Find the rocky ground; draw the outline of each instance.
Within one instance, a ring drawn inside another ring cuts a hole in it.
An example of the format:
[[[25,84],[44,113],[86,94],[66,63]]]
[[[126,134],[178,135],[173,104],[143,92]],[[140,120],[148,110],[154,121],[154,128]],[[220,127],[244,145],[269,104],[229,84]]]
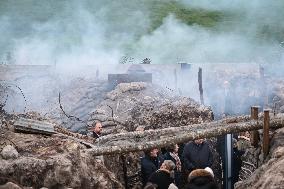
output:
[[[13,120],[9,120],[9,116],[4,118],[2,113],[2,119],[12,124],[2,124],[0,131],[1,136],[0,139],[1,148],[0,163],[0,184],[4,184],[9,181],[22,187],[28,187],[39,188],[43,187],[52,188],[123,188],[120,182],[116,179],[114,174],[105,167],[100,157],[94,157],[84,152],[85,146],[76,141],[71,140],[67,137],[60,135],[56,135],[49,136],[37,134],[15,133],[12,126]]]

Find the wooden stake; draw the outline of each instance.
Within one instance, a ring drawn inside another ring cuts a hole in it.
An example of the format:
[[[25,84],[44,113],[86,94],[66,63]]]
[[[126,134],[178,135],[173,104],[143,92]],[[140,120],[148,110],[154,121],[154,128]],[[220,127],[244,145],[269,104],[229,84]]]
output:
[[[200,94],[200,100],[201,104],[204,104],[203,92],[202,81],[202,68],[199,68],[198,75],[199,90]]]
[[[257,147],[258,145],[258,141],[259,137],[258,132],[259,131],[255,130],[253,132],[252,130],[251,137],[251,142],[252,146]],[[251,107],[251,119],[254,120],[258,120],[258,114],[259,108],[258,106],[255,106]]]
[[[268,155],[269,151],[269,131],[270,123],[269,110],[264,110],[264,118],[263,133],[263,150],[264,158]]]

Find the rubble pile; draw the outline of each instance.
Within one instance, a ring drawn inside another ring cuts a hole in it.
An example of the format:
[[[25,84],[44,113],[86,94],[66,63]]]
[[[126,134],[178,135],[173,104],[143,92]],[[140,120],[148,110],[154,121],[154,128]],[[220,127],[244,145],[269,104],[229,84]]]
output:
[[[54,102],[53,108],[45,114],[49,117],[56,121],[60,125],[65,127],[73,131],[78,131],[82,129],[86,128],[88,119],[90,115],[94,110],[98,104],[102,101],[106,93],[110,90],[109,86],[107,82],[103,80],[88,80],[81,78],[77,78],[72,80],[60,88],[60,92],[61,96],[60,100],[64,112],[60,108],[60,104],[58,103],[59,99],[58,93],[52,97],[50,101]],[[69,118],[66,116],[74,116],[73,118]]]
[[[106,133],[118,133],[124,131],[134,131],[137,127],[142,126],[146,129],[152,129],[172,127],[182,126],[197,123],[201,123],[212,120],[213,114],[210,108],[200,105],[192,99],[188,98],[175,96],[171,91],[168,91],[152,84],[140,82],[135,82],[131,83],[121,83],[111,92],[107,93],[106,98],[103,102],[99,104],[94,112],[89,119],[90,123],[96,120],[101,121],[105,127]]]
[[[51,188],[61,188],[65,187],[74,188],[123,188],[120,182],[115,178],[114,174],[105,167],[100,157],[94,157],[84,152],[85,146],[75,140],[72,140],[65,136],[59,134],[55,134],[51,136],[40,135],[38,134],[15,133],[11,128],[1,127],[1,133],[0,142],[1,146],[0,165],[0,185],[10,181],[20,186],[24,186],[38,188],[44,187]]]

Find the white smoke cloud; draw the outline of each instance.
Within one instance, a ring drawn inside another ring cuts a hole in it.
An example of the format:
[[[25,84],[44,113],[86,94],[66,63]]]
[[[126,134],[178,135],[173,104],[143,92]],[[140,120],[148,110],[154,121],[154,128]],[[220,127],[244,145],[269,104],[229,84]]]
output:
[[[136,1],[93,1],[86,0],[82,1],[55,2],[51,4],[32,3],[34,1],[24,2],[19,6],[6,3],[0,3],[6,8],[0,16],[0,31],[8,36],[0,40],[1,47],[0,49],[1,57],[5,57],[7,51],[13,52],[17,64],[75,64],[81,65],[90,64],[116,64],[123,55],[128,55],[134,58],[136,63],[149,56],[153,63],[157,64],[170,63],[176,63],[180,61],[195,62],[252,62],[261,60],[273,62],[278,61],[281,53],[279,42],[266,39],[265,35],[259,35],[259,30],[277,30],[274,25],[280,24],[283,14],[280,7],[284,4],[279,1],[268,2],[262,1],[244,1],[222,0],[213,3],[207,0],[184,0],[178,1],[186,7],[220,11],[233,16],[229,22],[222,21],[214,28],[206,28],[196,25],[186,25],[172,15],[165,18],[163,24],[153,32],[148,33],[151,23],[149,5],[155,1],[144,2]],[[25,12],[30,8],[30,13]],[[15,9],[14,14],[10,10]]]
[[[156,30],[151,35],[143,36],[136,47],[137,56],[144,57],[148,55],[153,61],[155,63],[176,63],[180,61],[204,63],[212,62],[210,63],[226,62],[237,63],[237,62],[244,63],[257,62],[260,55],[263,58],[269,57],[270,59],[273,52],[277,51],[278,47],[274,44],[266,44],[262,47],[254,41],[247,38],[237,33],[227,33],[213,32],[197,25],[189,26],[181,22],[171,15],[165,19],[163,25]]]

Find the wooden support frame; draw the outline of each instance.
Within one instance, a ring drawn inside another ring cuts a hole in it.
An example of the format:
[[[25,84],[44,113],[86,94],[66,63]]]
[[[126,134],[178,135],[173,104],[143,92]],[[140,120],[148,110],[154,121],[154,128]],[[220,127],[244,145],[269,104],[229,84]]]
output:
[[[269,135],[270,121],[269,110],[264,110],[263,128],[263,146],[262,146],[264,158],[268,155],[269,151]]]
[[[251,142],[252,146],[257,147],[258,145],[259,138],[259,134],[257,130],[255,130],[251,132]],[[251,118],[252,120],[256,120],[256,121],[258,120],[258,116],[259,108],[258,106],[255,106],[251,107]]]

